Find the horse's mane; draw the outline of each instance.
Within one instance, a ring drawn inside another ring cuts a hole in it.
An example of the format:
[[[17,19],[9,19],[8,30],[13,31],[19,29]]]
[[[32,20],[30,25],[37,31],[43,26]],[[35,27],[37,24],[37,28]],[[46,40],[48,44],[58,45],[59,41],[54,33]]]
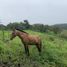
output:
[[[28,33],[20,29],[17,28],[15,29],[24,33],[28,34]]]

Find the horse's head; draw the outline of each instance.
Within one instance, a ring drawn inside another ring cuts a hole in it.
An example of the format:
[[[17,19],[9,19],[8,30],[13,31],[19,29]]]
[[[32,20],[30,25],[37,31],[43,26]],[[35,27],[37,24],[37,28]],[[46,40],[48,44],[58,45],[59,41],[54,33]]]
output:
[[[17,30],[14,29],[12,32],[10,39],[10,40],[14,40],[12,39],[15,38],[17,35]]]
[[[19,36],[23,35],[24,36],[29,34],[24,31],[19,29],[14,29],[12,32],[10,40],[14,40],[12,39],[15,38],[17,36],[21,37]]]

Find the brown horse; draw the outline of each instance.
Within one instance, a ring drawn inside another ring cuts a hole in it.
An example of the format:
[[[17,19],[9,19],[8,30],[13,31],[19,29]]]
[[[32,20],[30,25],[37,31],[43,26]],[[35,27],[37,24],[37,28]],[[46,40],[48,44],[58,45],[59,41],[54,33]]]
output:
[[[40,37],[38,36],[29,35],[27,32],[18,30],[19,29],[14,29],[16,30],[13,30],[10,40],[11,40],[17,36],[19,37],[24,45],[25,51],[25,52],[29,57],[29,47],[27,46],[32,45],[36,45],[37,48],[39,52],[40,55],[41,51],[41,47],[42,45]]]

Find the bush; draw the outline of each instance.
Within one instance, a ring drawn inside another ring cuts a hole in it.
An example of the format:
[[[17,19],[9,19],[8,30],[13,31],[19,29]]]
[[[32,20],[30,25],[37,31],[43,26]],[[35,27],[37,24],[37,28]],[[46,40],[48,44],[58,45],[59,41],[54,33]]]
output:
[[[62,38],[67,39],[67,31],[65,30],[63,31],[58,35]]]

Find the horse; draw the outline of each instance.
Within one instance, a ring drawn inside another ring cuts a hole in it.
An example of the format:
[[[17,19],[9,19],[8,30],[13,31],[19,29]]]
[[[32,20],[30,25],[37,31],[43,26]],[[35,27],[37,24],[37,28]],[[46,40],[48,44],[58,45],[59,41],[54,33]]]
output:
[[[18,29],[14,29],[11,34],[10,40],[12,40],[17,36],[20,38],[22,43],[23,43],[25,49],[25,53],[28,57],[30,55],[29,52],[29,45],[35,45],[37,48],[40,56],[41,54],[41,49],[42,45],[41,38],[39,36],[31,35],[28,33],[22,30],[22,31]]]

